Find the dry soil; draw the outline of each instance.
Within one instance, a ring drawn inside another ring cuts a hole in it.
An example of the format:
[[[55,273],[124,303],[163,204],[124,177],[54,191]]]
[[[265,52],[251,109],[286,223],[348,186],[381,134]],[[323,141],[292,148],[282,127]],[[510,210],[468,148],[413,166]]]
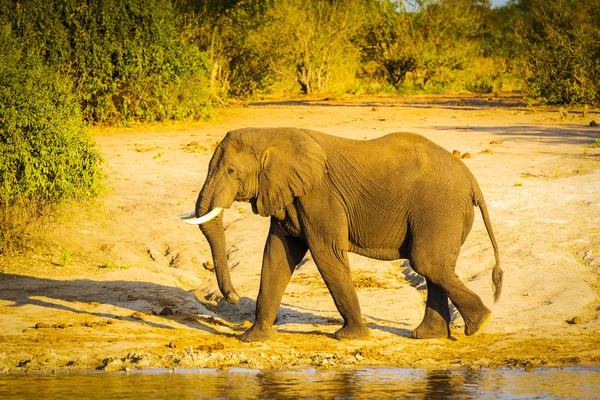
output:
[[[121,129],[95,128],[95,135],[106,160],[108,190],[98,201],[72,206],[62,218],[44,229],[43,241],[31,253],[0,258],[0,371],[125,370],[140,368],[218,368],[239,367],[259,369],[345,368],[370,365],[440,368],[516,366],[522,368],[575,365],[600,366],[600,148],[589,146],[600,138],[600,128],[590,126],[591,119],[600,122],[600,110],[592,109],[586,117],[575,109],[564,119],[556,108],[530,107],[518,97],[411,96],[405,97],[267,101],[239,104],[219,111],[217,119],[208,123],[148,125]],[[412,131],[426,136],[451,152],[457,150],[478,180],[487,202],[500,249],[505,286],[500,301],[493,304],[491,281],[493,252],[479,213],[458,262],[457,274],[493,310],[493,318],[482,333],[466,338],[461,317],[454,311],[451,339],[413,340],[410,333],[420,322],[424,310],[425,282],[403,261],[383,262],[352,255],[351,263],[364,318],[371,331],[370,339],[340,342],[331,337],[342,321],[309,255],[298,268],[284,296],[277,323],[278,340],[247,344],[236,339],[251,324],[259,285],[262,251],[269,221],[253,214],[248,204],[236,203],[224,213],[233,283],[242,299],[236,307],[221,301],[213,272],[203,267],[211,254],[199,229],[180,222],[174,216],[193,210],[214,147],[227,131],[248,126],[289,126],[307,128],[358,140],[368,140],[396,131]]]

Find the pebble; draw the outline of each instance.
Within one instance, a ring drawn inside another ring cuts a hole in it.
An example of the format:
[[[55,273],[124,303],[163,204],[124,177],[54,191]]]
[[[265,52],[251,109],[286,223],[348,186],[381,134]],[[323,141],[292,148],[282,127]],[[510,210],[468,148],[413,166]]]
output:
[[[591,126],[595,127],[599,125],[595,120],[592,120],[589,124],[589,126]]]
[[[51,328],[51,325],[41,322],[39,322],[35,324],[35,328],[38,329]]]
[[[580,317],[578,316],[575,317],[570,320],[571,324],[581,324],[582,321]]]
[[[471,154],[467,152],[463,154],[462,157],[464,159],[468,159],[472,158]]]
[[[203,267],[207,270],[211,271],[214,270],[214,266],[212,262],[207,260],[204,264],[203,262]]]
[[[453,153],[454,156],[460,158],[461,155],[460,151],[456,150],[454,150]]]

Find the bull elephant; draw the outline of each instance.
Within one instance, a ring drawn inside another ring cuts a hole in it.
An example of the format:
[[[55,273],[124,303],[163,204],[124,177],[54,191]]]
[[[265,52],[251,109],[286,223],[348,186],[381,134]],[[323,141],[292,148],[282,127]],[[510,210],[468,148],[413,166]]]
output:
[[[240,299],[230,281],[222,214],[235,201],[250,202],[255,213],[272,218],[264,250],[261,277],[254,324],[240,338],[246,342],[273,339],[277,333],[273,326],[284,291],[295,269],[309,250],[345,324],[333,336],[338,339],[367,337],[370,331],[361,320],[361,311],[351,275],[347,252],[351,252],[380,260],[408,259],[413,269],[427,280],[426,308],[423,320],[413,332],[413,338],[449,337],[449,298],[463,317],[465,335],[472,335],[482,328],[492,314],[478,295],[466,287],[455,274],[455,265],[462,245],[471,229],[474,217],[474,205],[479,207],[494,250],[495,260],[492,275],[495,301],[501,296],[502,280],[498,250],[484,198],[476,180],[463,162],[424,137],[414,133],[395,133],[369,141],[350,140],[310,130],[290,128],[247,128],[229,132],[218,146],[210,162],[207,177],[197,199],[195,211],[179,216],[189,223],[199,225],[211,248],[219,288],[226,300],[234,304]]]

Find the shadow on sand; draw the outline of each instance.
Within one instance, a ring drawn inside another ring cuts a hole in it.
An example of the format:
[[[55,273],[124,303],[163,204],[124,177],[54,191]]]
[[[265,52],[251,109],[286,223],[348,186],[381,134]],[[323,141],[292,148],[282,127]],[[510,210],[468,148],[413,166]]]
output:
[[[174,315],[157,316],[163,319],[176,322],[194,329],[200,329],[218,335],[233,336],[215,329],[214,325],[227,326],[237,333],[242,333],[245,329],[238,325],[251,315],[253,319],[256,301],[244,296],[236,306],[221,301],[217,306],[198,297],[193,292],[176,287],[147,282],[117,280],[109,281],[97,281],[89,279],[63,280],[43,278],[12,274],[4,274],[0,282],[0,300],[11,302],[6,306],[13,307],[34,306],[92,316],[105,319],[116,319],[129,321],[165,329],[177,329],[171,325],[148,320],[142,316],[161,311],[166,304],[176,310]],[[312,310],[283,304],[278,313],[279,317],[278,330],[282,332],[293,332],[285,329],[285,320],[289,319],[298,324],[324,325],[341,324],[341,318],[339,321],[316,314],[321,310]],[[370,323],[369,327],[405,337],[411,337],[411,330]],[[112,305],[120,309],[112,312],[93,311],[93,308],[101,308],[102,305]],[[295,332],[304,333],[330,335],[321,332]],[[136,311],[143,315],[135,315]]]

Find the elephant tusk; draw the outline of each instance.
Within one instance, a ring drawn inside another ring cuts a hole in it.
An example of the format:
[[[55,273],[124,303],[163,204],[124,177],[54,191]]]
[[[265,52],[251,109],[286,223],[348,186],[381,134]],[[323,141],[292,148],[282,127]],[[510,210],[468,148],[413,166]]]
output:
[[[181,218],[185,222],[189,224],[199,225],[207,222],[211,220],[217,216],[223,211],[223,207],[216,207],[206,214],[201,217],[197,218],[191,218],[195,216],[195,212],[191,212],[184,214],[178,215],[178,218]]]

